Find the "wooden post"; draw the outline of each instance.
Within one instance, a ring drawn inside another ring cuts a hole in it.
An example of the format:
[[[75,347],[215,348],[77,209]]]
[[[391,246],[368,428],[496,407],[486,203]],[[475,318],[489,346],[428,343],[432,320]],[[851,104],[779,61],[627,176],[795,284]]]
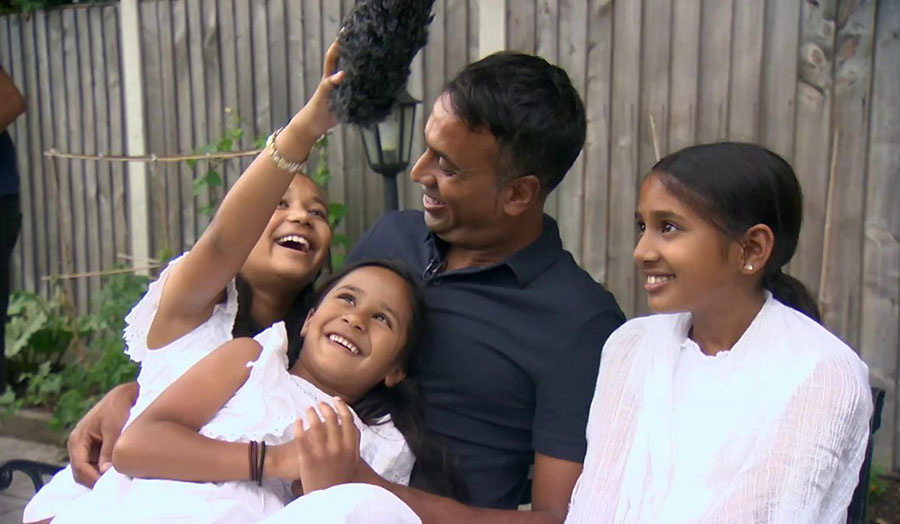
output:
[[[119,5],[122,57],[122,63],[125,91],[126,150],[129,155],[146,155],[146,146],[144,104],[144,84],[142,76],[142,65],[140,39],[141,35],[137,0],[122,0]],[[130,215],[130,234],[131,254],[136,265],[145,265],[150,256],[150,243],[147,164],[142,162],[128,163],[127,170],[129,184],[127,198]]]
[[[479,58],[482,58],[492,53],[506,49],[506,0],[482,0],[479,4]]]

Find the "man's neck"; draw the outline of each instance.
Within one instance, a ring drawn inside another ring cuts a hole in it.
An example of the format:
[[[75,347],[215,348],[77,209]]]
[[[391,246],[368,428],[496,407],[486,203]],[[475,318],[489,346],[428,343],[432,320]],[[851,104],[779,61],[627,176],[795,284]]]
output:
[[[450,244],[446,252],[445,259],[446,263],[445,270],[449,271],[475,267],[488,267],[496,264],[508,258],[517,252],[531,244],[539,238],[543,231],[543,213],[541,212],[523,218],[513,228],[498,237],[496,242],[482,246],[468,246],[456,244]]]

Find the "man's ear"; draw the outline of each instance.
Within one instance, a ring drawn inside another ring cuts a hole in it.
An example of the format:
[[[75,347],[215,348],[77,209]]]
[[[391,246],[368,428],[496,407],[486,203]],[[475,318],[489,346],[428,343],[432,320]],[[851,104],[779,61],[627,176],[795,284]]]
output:
[[[305,337],[308,330],[308,326],[310,322],[310,320],[314,313],[315,309],[311,308],[308,313],[301,328],[300,335],[301,337]]]
[[[513,179],[505,183],[502,189],[503,197],[503,209],[506,214],[510,216],[519,216],[527,210],[536,202],[541,199],[541,184],[539,179],[534,175],[525,175]]]
[[[743,249],[740,272],[750,275],[762,272],[770,257],[774,247],[774,234],[770,227],[764,224],[758,224],[749,228],[742,237],[741,244]]]
[[[385,377],[384,382],[385,386],[389,388],[394,387],[398,383],[405,379],[406,373],[404,369],[399,365],[398,365]]]

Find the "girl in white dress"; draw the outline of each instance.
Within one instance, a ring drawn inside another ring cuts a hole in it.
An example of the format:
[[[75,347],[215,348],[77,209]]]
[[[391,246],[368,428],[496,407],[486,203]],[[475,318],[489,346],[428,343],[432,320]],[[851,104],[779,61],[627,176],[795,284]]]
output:
[[[112,434],[134,419],[153,399],[187,369],[234,336],[252,336],[281,319],[296,333],[305,318],[312,298],[312,284],[326,260],[332,235],[327,216],[327,204],[321,191],[310,178],[286,168],[285,159],[304,160],[319,137],[336,123],[328,108],[329,93],[344,75],[336,72],[337,47],[333,44],[326,55],[324,75],[312,98],[275,137],[272,146],[258,156],[226,195],[210,225],[189,252],[171,262],[125,319],[126,353],[142,366],[136,385],[126,385],[111,393],[87,415],[80,425],[113,402],[125,396],[134,408],[105,409],[103,423],[118,427],[95,436],[95,449],[70,449],[76,469],[70,466],[58,473],[25,507],[24,522],[43,521],[52,517],[59,509],[88,490],[83,484],[90,485],[111,466]],[[88,466],[87,455],[100,456],[95,467]],[[117,422],[109,420],[111,412],[123,414]],[[296,358],[297,347],[292,347],[291,358]]]
[[[801,283],[781,271],[796,249],[802,214],[801,190],[792,169],[782,158],[756,145],[720,143],[687,148],[662,159],[642,182],[636,219],[641,234],[633,255],[644,276],[649,307],[658,314],[626,322],[605,344],[587,430],[588,447],[583,471],[573,493],[567,523],[747,523],[836,524],[844,522],[866,448],[872,407],[866,366],[851,349],[819,324],[816,305]]]
[[[301,328],[302,348],[298,359],[288,372],[284,323],[278,323],[255,339],[237,337],[206,357],[167,388],[125,429],[113,452],[114,468],[102,475],[92,491],[61,510],[52,522],[177,522],[253,523],[276,512],[292,499],[291,480],[300,479],[300,491],[308,493],[353,477],[360,456],[376,471],[393,482],[407,483],[417,454],[423,472],[437,482],[451,478],[437,449],[421,437],[424,425],[414,386],[405,378],[407,361],[414,356],[423,334],[423,297],[413,275],[388,262],[361,262],[330,278]],[[329,439],[342,441],[341,453],[319,445]],[[413,522],[418,519],[410,513],[406,517]]]

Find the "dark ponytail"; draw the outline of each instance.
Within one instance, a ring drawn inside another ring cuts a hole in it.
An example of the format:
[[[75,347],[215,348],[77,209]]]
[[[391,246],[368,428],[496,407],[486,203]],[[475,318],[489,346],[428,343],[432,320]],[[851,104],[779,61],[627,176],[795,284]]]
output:
[[[821,322],[820,314],[818,306],[812,296],[803,284],[797,279],[785,273],[779,267],[771,274],[766,274],[763,279],[763,284],[764,288],[769,290],[777,300],[787,305],[802,312],[817,322]]]
[[[739,238],[751,227],[758,224],[768,225],[775,237],[773,249],[764,269],[762,286],[770,291],[776,299],[818,321],[820,317],[814,298],[800,281],[784,273],[781,268],[790,261],[796,249],[802,220],[802,192],[797,178],[789,164],[776,154],[758,145],[730,142],[723,142],[688,147],[663,158],[653,168],[650,175],[657,174],[666,189],[688,204],[727,236],[735,239]]]
[[[347,265],[324,281],[316,296],[314,307],[349,273],[362,267],[380,267],[395,273],[408,284],[412,298],[411,305],[412,315],[405,345],[401,355],[408,377],[389,388],[381,381],[351,406],[366,426],[372,426],[387,422],[387,415],[404,437],[416,460],[416,469],[426,477],[429,484],[437,494],[448,496],[463,502],[469,497],[455,462],[445,448],[426,435],[424,404],[415,378],[409,376],[409,369],[415,369],[420,354],[418,350],[424,343],[426,329],[424,293],[417,277],[402,265],[391,261],[369,260]],[[299,333],[299,326],[294,333]]]

